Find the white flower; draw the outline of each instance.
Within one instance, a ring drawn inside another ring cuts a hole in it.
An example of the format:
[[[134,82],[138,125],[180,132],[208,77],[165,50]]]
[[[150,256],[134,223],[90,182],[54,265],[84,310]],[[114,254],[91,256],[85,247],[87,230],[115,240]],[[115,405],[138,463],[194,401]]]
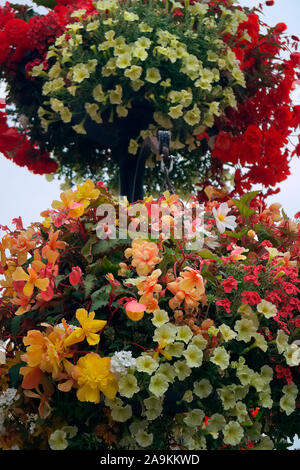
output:
[[[287,346],[285,353],[284,351],[284,356],[288,365],[291,366],[298,366],[300,363],[300,349],[297,345],[293,343],[293,344]]]
[[[295,399],[291,396],[287,394],[285,394],[280,400],[280,406],[283,411],[289,416],[294,411],[296,407],[296,403]]]
[[[148,447],[152,444],[153,440],[153,434],[148,433],[144,430],[140,430],[136,433],[135,438],[136,442],[142,447]]]
[[[51,434],[48,441],[51,450],[65,450],[68,446],[68,442],[66,438],[67,436],[66,432],[62,430],[58,429]]]
[[[217,347],[214,351],[214,353],[210,360],[212,362],[222,369],[223,370],[227,368],[229,364],[229,361],[230,357],[226,350],[222,347]]]
[[[281,354],[287,349],[288,345],[288,337],[281,329],[277,332],[276,343],[279,354]]]
[[[259,405],[265,408],[271,409],[273,405],[273,401],[269,392],[268,392],[263,391],[259,392]]]
[[[237,336],[237,332],[236,334],[228,325],[223,324],[219,327],[219,331],[220,331],[225,342],[227,342],[233,339]]]
[[[252,321],[244,318],[242,320],[238,320],[235,324],[234,328],[237,332],[238,334],[236,338],[237,340],[246,342],[250,342],[252,337],[256,334],[256,329]]]
[[[223,406],[224,410],[227,410],[235,407],[236,402],[236,398],[234,392],[228,387],[223,387],[222,389],[218,389],[217,391],[219,396],[222,401]]]
[[[194,394],[198,396],[200,399],[208,397],[212,391],[212,387],[210,383],[207,379],[203,379],[199,382],[195,382],[194,385]]]
[[[177,375],[178,380],[182,381],[186,379],[191,373],[191,368],[188,366],[187,361],[183,360],[182,361],[178,361],[174,363],[174,368]]]
[[[224,437],[224,442],[225,444],[229,444],[233,446],[235,446],[239,444],[244,434],[244,433],[243,429],[239,423],[235,421],[230,421],[225,427],[223,431]]]
[[[232,229],[233,230],[235,229],[237,225],[235,221],[237,217],[233,216],[227,216],[227,215],[230,210],[230,209],[227,204],[228,203],[221,203],[218,209],[217,210],[214,206],[212,211],[215,218],[217,227],[220,233],[224,233],[226,228]]]
[[[176,343],[172,343],[166,346],[165,351],[173,357],[181,357],[184,349],[184,344],[179,342],[174,342]]]
[[[19,396],[17,393],[17,389],[13,388],[7,388],[5,391],[0,394],[0,407],[4,406],[5,407],[9,407],[13,402],[19,398]]]
[[[130,398],[136,393],[140,390],[140,389],[137,384],[137,380],[135,376],[132,374],[128,374],[120,378],[119,383],[119,392],[121,396],[126,396],[124,397]]]
[[[110,371],[118,374],[123,375],[127,373],[127,369],[132,367],[132,368],[136,367],[136,359],[132,357],[132,353],[129,351],[119,351],[121,352],[117,352],[111,357],[110,364]]]
[[[217,433],[224,428],[224,427],[226,423],[225,419],[221,414],[215,413],[217,414],[213,414],[208,422],[207,427],[207,431],[213,433]]]
[[[158,397],[162,396],[167,390],[169,385],[164,375],[160,373],[156,373],[153,377],[152,375],[149,386],[149,390],[154,396]]]
[[[182,326],[179,326],[177,330],[177,341],[182,341],[186,343],[188,343],[193,336],[193,333],[191,329],[186,325]]]
[[[159,343],[168,344],[173,343],[177,332],[177,328],[173,324],[169,323],[166,323],[161,326],[155,330],[153,338],[153,340]]]
[[[259,348],[263,351],[266,352],[268,347],[268,344],[264,337],[261,333],[255,333],[254,335],[255,341],[254,345]]]
[[[277,313],[277,309],[275,305],[268,301],[264,300],[262,300],[257,306],[257,310],[258,312],[263,314],[265,318],[269,319],[270,318],[275,317]]]
[[[207,340],[200,334],[196,334],[192,339],[190,343],[190,345],[194,345],[203,350],[205,349],[207,345]]]
[[[154,326],[159,327],[168,322],[169,321],[169,317],[167,312],[164,310],[156,309],[158,310],[154,310],[153,315],[151,320]]]
[[[114,420],[118,422],[124,422],[131,418],[132,416],[132,409],[130,405],[125,405],[127,406],[121,407],[117,406],[111,409],[111,415],[113,419]]]
[[[194,345],[189,345],[187,349],[183,352],[183,355],[186,359],[187,365],[190,367],[198,367],[202,365],[203,355],[203,353],[201,349]]]
[[[188,414],[183,420],[188,426],[195,427],[201,426],[202,423],[205,415],[203,411],[199,409],[193,409],[193,410],[188,413]]]
[[[173,383],[176,376],[176,372],[173,366],[168,363],[164,363],[162,364],[161,364],[157,372],[165,376],[166,381],[169,382]]]
[[[137,370],[140,372],[144,372],[149,374],[150,376],[158,367],[158,362],[153,359],[151,355],[146,354],[141,356],[140,356],[136,361]]]

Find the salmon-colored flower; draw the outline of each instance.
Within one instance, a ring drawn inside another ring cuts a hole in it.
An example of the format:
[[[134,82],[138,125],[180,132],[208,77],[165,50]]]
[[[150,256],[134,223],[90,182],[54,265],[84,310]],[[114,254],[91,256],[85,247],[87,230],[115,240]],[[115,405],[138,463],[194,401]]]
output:
[[[77,327],[68,337],[65,341],[65,346],[70,346],[86,339],[89,344],[92,345],[98,344],[100,340],[100,335],[96,333],[104,328],[107,322],[102,320],[94,320],[95,312],[88,313],[85,309],[81,308],[76,310],[76,317],[82,327]]]
[[[65,345],[66,331],[58,327],[49,327],[45,334],[37,330],[30,330],[27,335],[23,340],[24,345],[27,346],[25,354],[21,358],[29,367],[34,368],[38,367],[44,372],[50,373],[55,380],[63,368],[63,362],[64,358],[71,357],[71,354]]]
[[[157,244],[156,243],[143,240],[140,239],[132,241],[132,247],[125,250],[125,254],[126,258],[132,257],[132,264],[136,269],[139,276],[147,276],[162,259],[158,257],[159,251]]]
[[[52,206],[55,209],[63,212],[67,211],[69,217],[77,218],[81,216],[84,212],[84,205],[75,201],[75,195],[71,188],[70,189],[60,194],[61,201],[56,201],[58,200],[53,201]]]
[[[137,286],[138,290],[138,294],[141,295],[140,302],[147,306],[147,312],[150,313],[154,311],[154,310],[158,308],[158,302],[154,295],[162,291],[162,286],[158,283],[158,279],[162,273],[160,269],[156,269],[148,276],[142,276],[134,280],[129,279],[129,283],[133,283]]]
[[[204,291],[199,292],[195,288],[188,292],[180,288],[180,284],[184,279],[179,277],[174,281],[168,284],[167,287],[175,296],[171,299],[170,298],[169,304],[170,308],[174,310],[179,308],[184,301],[184,307],[185,311],[190,311],[198,308],[200,301],[204,301],[205,297]]]
[[[31,297],[33,293],[34,287],[38,288],[42,291],[46,291],[49,285],[49,278],[40,278],[38,272],[45,265],[37,260],[32,263],[32,267],[28,268],[28,273],[25,272],[23,268],[17,267],[12,276],[14,281],[25,281],[25,285],[23,289],[23,294],[28,297]]]
[[[101,358],[98,354],[90,353],[80,358],[73,370],[72,377],[76,380],[78,385],[77,396],[80,401],[96,403],[100,403],[100,392],[110,399],[114,398],[118,390],[118,385],[113,373],[110,370],[110,357]]]
[[[53,234],[52,230],[49,234],[49,238],[47,244],[43,247],[42,252],[42,256],[47,259],[50,263],[54,264],[59,256],[59,249],[64,249],[67,245],[67,243],[62,241],[57,240],[60,233],[59,229],[58,231],[54,232]]]
[[[196,289],[200,296],[204,294],[205,292],[204,281],[200,271],[193,269],[189,267],[186,267],[185,270],[189,272],[180,272],[180,276],[184,279],[180,281],[179,285],[180,289],[185,291],[188,292],[193,291],[191,290]]]
[[[34,229],[30,228],[29,229],[20,233],[17,237],[13,237],[9,235],[6,235],[3,240],[3,247],[9,249],[12,255],[16,255],[18,260],[18,265],[23,265],[27,261],[28,253],[29,251],[34,249],[36,245],[36,240],[32,240],[35,233]]]

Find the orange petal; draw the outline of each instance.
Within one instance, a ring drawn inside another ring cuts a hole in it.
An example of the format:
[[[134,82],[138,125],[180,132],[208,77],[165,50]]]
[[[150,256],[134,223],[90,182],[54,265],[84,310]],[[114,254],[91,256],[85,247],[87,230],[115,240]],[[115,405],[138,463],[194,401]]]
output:
[[[27,389],[37,388],[40,383],[41,383],[43,374],[42,373],[42,372],[38,367],[34,368],[27,367],[24,367],[20,368],[20,373],[25,376],[22,382],[22,388]]]

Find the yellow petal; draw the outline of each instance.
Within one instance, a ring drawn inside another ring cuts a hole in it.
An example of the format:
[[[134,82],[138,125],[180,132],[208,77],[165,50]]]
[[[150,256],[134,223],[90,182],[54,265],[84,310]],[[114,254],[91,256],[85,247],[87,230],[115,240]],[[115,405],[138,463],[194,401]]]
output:
[[[27,281],[29,279],[29,275],[22,269],[24,268],[18,267],[17,267],[12,276],[13,280],[16,281]]]

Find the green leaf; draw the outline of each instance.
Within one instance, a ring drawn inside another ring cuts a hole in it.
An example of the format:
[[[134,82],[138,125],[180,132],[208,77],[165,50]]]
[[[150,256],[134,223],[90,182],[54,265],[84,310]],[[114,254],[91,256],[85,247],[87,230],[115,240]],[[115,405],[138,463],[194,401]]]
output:
[[[127,245],[129,241],[125,240],[114,239],[110,240],[98,240],[98,242],[94,245],[92,249],[92,253],[95,255],[99,255],[109,253],[111,250],[123,245]]]
[[[97,278],[92,274],[88,274],[85,279],[84,283],[85,293],[85,298],[86,298],[91,294],[92,290],[94,287],[97,280]]]
[[[21,321],[24,320],[24,316],[20,315],[18,315],[13,318],[11,322],[11,331],[13,336],[16,336],[18,333],[21,325]]]
[[[244,204],[240,201],[234,199],[231,201],[233,201],[240,213],[244,218],[248,218],[249,217],[253,214],[255,213],[255,211],[251,209],[246,205]]]
[[[234,200],[232,200],[238,209],[241,215],[245,218],[247,218],[251,216],[251,215],[255,213],[255,211],[251,209],[250,208],[249,206],[251,202],[260,192],[261,191],[254,191],[243,195],[240,200],[232,199]]]
[[[225,231],[224,234],[230,237],[236,238],[239,239],[243,237],[248,231],[248,227],[244,228],[242,231],[235,233],[237,232]]]
[[[101,262],[101,274],[113,273],[116,277],[119,269],[119,265],[114,264],[109,260],[107,256],[104,256],[104,257]]]
[[[95,311],[108,304],[109,300],[109,296],[111,291],[111,286],[109,285],[105,285],[100,288],[100,289],[96,291],[91,295],[92,301],[93,302],[90,309],[91,311]]]
[[[20,368],[26,365],[23,361],[22,363],[14,365],[9,370],[10,384],[11,382],[12,387],[17,388],[19,383],[21,379],[20,370]]]
[[[204,259],[217,259],[218,257],[209,250],[207,249],[201,249],[198,253],[198,255],[202,257]]]
[[[241,198],[240,201],[241,202],[248,207],[249,207],[250,203],[261,191],[255,191],[244,194]]]

